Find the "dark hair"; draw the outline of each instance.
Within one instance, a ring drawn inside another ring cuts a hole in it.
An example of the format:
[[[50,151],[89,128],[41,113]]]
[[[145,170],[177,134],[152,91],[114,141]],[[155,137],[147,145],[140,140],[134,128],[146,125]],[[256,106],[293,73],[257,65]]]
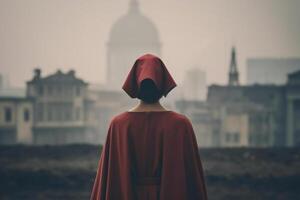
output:
[[[158,89],[152,79],[146,79],[141,82],[140,89],[138,92],[138,96],[137,97],[141,100],[147,103],[154,103],[158,101],[162,96],[162,94]]]

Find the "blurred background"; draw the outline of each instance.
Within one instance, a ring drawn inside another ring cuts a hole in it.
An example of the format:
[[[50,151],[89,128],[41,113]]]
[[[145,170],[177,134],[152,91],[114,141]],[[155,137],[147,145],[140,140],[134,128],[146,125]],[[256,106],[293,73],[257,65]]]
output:
[[[136,58],[146,53],[151,53],[161,57],[178,86],[160,101],[166,108],[184,114],[191,119],[204,165],[210,199],[300,199],[300,192],[296,188],[300,183],[300,14],[300,0],[229,0],[225,1],[207,0],[88,0],[25,0],[0,0],[0,178],[0,199],[89,199],[102,145],[105,141],[109,123],[112,117],[134,107],[138,100],[130,98],[121,88]]]

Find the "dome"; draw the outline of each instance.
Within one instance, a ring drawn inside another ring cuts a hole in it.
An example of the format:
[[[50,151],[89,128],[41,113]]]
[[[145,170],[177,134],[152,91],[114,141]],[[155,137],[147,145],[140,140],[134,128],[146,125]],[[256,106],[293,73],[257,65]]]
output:
[[[140,12],[138,3],[136,0],[132,0],[129,8],[129,12],[118,20],[113,26],[111,30],[110,35],[109,44],[122,44],[126,43],[133,44],[135,43],[140,44],[158,44],[160,43],[158,31],[152,21],[146,17]]]

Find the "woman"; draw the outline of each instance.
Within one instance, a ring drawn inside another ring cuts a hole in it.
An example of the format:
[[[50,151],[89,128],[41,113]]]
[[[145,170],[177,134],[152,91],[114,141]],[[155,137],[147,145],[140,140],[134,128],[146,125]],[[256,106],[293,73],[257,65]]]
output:
[[[159,102],[160,98],[167,95],[176,85],[176,84],[161,59],[151,54],[146,54],[137,59],[128,76],[122,88],[131,98],[136,98],[140,99],[140,103],[134,108],[130,110],[113,117],[110,123],[106,140],[99,160],[97,172],[90,200],[203,200],[207,199],[206,189],[202,166],[193,127],[189,119],[184,115],[164,108]]]

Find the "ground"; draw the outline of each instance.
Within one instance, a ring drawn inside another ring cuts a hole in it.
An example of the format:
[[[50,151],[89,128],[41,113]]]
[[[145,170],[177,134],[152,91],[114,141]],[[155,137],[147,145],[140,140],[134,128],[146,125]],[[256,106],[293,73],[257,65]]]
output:
[[[33,200],[37,199],[46,200],[84,200],[89,198],[101,150],[101,146],[93,145],[42,146],[31,146],[16,145],[12,146],[0,146],[0,199],[5,200]],[[250,149],[246,148],[216,149],[203,149],[199,152],[203,163],[207,185],[209,200],[243,200],[278,199],[289,200],[300,199],[300,191],[298,188],[300,184],[300,148],[296,148]]]

